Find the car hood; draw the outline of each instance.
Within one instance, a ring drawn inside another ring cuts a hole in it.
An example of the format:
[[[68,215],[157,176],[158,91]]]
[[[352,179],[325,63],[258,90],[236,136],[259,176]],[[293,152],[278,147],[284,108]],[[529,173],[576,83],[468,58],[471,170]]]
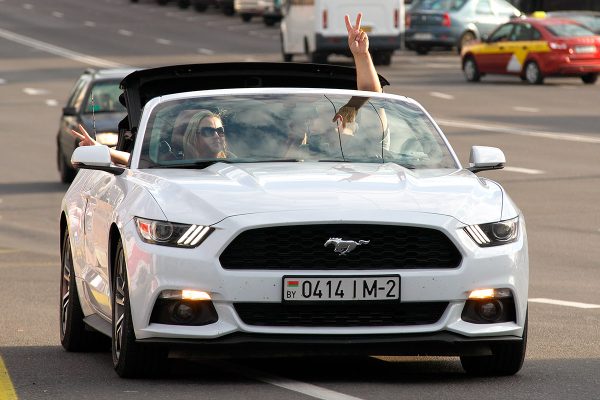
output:
[[[430,213],[451,216],[466,224],[482,223],[500,219],[502,211],[503,190],[495,182],[479,178],[467,170],[408,170],[396,164],[304,163],[270,163],[236,164],[218,163],[204,169],[148,169],[132,174],[132,178],[147,188],[170,221],[203,224],[213,224],[231,216],[248,214],[299,211],[328,211],[350,215],[354,211],[376,210]]]

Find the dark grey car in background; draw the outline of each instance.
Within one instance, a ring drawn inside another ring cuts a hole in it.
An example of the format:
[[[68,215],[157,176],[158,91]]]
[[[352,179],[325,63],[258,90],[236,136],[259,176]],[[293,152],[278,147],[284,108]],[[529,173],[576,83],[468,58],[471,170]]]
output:
[[[591,30],[597,35],[600,35],[600,11],[591,11],[571,10],[569,11],[559,11],[547,12],[545,16],[556,18],[564,18],[572,20],[576,22],[585,26]]]
[[[420,54],[426,54],[433,48],[440,48],[451,49],[455,47],[460,51],[464,44],[474,40],[479,40],[487,36],[499,25],[521,15],[520,11],[505,0],[415,0],[406,12],[406,46]]]
[[[71,92],[62,113],[57,138],[57,164],[62,183],[72,183],[77,171],[71,165],[71,157],[74,150],[78,145],[78,140],[69,131],[76,128],[80,123],[99,143],[111,146],[116,145],[118,137],[118,124],[126,115],[125,107],[119,102],[119,96],[122,92],[119,86],[122,79],[135,70],[129,69],[87,69],[78,79]]]

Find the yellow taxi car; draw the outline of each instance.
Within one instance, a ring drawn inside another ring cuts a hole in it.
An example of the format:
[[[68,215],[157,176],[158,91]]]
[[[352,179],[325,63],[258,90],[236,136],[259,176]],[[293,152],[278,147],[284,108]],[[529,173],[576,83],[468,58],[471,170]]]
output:
[[[478,81],[486,74],[506,74],[518,76],[523,80],[533,84],[542,84],[546,76],[579,76],[585,84],[595,84],[600,72],[600,38],[587,28],[571,20],[555,18],[538,19],[533,17],[511,21],[500,26],[483,42],[475,42],[464,47],[461,53],[463,70],[466,80],[472,82]]]

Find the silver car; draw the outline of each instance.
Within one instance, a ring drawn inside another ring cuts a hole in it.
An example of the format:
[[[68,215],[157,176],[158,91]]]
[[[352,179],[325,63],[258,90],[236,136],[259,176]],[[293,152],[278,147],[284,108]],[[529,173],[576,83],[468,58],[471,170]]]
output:
[[[427,54],[434,46],[449,49],[456,47],[459,53],[465,43],[484,38],[500,24],[508,21],[512,18],[521,16],[521,12],[505,0],[415,0],[406,14],[406,47],[414,50],[419,54]]]

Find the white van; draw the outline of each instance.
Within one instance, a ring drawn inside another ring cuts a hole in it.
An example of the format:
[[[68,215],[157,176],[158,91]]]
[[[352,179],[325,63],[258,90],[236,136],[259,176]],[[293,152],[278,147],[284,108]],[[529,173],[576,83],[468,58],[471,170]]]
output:
[[[294,55],[306,54],[313,63],[326,63],[328,55],[333,54],[351,55],[347,43],[347,31],[343,17],[348,13],[353,23],[359,11],[363,13],[361,28],[369,34],[370,50],[375,64],[382,65],[390,65],[393,51],[400,48],[404,30],[404,0],[282,0],[282,7],[283,18],[281,24],[281,36],[282,52],[284,61],[292,61]]]

